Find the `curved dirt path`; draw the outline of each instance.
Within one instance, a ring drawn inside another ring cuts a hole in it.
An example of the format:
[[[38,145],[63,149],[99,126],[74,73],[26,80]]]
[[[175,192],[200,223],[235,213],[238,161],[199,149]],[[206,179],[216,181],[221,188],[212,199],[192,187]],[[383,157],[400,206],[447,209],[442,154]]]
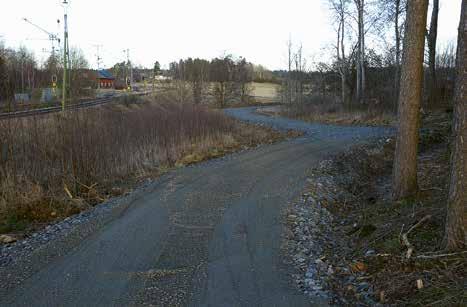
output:
[[[61,250],[33,269],[29,268],[30,274],[20,285],[8,289],[0,298],[0,306],[119,306],[125,305],[187,306],[310,306],[310,300],[297,290],[289,279],[288,268],[281,262],[281,211],[289,201],[300,193],[306,180],[306,170],[327,156],[342,150],[351,145],[390,132],[382,128],[354,127],[339,127],[311,124],[287,119],[262,116],[254,113],[254,107],[226,110],[229,115],[240,119],[274,126],[279,129],[299,129],[305,132],[304,137],[235,154],[224,158],[171,172],[135,199],[131,205],[84,239]]]

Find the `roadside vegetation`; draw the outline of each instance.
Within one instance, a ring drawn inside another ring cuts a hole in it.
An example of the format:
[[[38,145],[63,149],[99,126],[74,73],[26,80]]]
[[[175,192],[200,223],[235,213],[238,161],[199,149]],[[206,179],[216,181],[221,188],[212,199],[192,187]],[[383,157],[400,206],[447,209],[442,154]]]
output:
[[[99,203],[111,196],[123,194],[136,183],[146,178],[156,176],[171,168],[194,163],[258,144],[273,142],[284,137],[279,133],[266,128],[240,123],[216,111],[192,104],[177,104],[160,97],[131,103],[128,99],[118,104],[57,114],[0,121],[0,233],[21,231],[35,224],[45,223],[74,214]]]
[[[318,96],[318,97],[311,98],[309,103],[299,105],[287,106],[280,109],[276,114],[279,115],[311,122],[316,122],[329,124],[346,125],[366,125],[371,126],[394,125],[396,121],[396,117],[393,111],[377,107],[373,108],[367,106],[355,107],[351,109],[342,105],[340,102],[332,101]]]
[[[449,167],[449,155],[448,136],[451,130],[450,120],[448,114],[425,117],[419,146],[421,150],[418,159],[419,191],[411,197],[400,200],[394,200],[391,195],[392,165],[394,161],[395,139],[388,139],[381,143],[355,147],[350,151],[336,157],[326,169],[320,169],[321,173],[332,176],[336,186],[327,188],[343,191],[338,198],[321,202],[333,215],[333,231],[339,235],[334,246],[325,248],[323,261],[334,268],[335,274],[329,277],[329,287],[341,297],[348,301],[358,301],[364,298],[360,289],[371,289],[372,300],[386,304],[425,306],[429,304],[444,306],[462,306],[466,301],[464,287],[466,252],[438,251],[442,245],[447,211],[447,207],[443,204],[448,197]]]
[[[374,305],[378,303],[399,306],[465,306],[467,299],[465,295],[466,239],[466,124],[465,92],[466,82],[467,0],[459,0],[461,6],[456,49],[453,45],[437,47],[438,16],[440,0],[381,0],[370,3],[362,0],[329,0],[337,37],[332,63],[316,63],[311,71],[307,70],[302,55],[302,47],[288,43],[288,67],[282,86],[283,107],[279,111],[272,109],[268,112],[315,122],[366,125],[395,125],[397,129],[395,137],[376,144],[357,147],[331,161],[327,168],[318,168],[316,177],[310,179],[310,193],[333,214],[333,236],[323,231],[322,236],[329,242],[323,243],[325,249],[319,259],[310,259],[306,267],[302,265],[304,281],[310,281],[306,269],[320,268],[337,303],[345,305]],[[371,34],[387,33],[392,38],[391,47],[378,52],[368,47],[377,40]],[[311,231],[305,227],[292,225],[300,230],[288,237]],[[331,182],[324,192],[320,180],[321,176]],[[297,242],[298,260],[303,260],[300,249],[302,242]],[[349,32],[349,28],[359,30],[355,38]],[[300,210],[295,210],[292,215],[294,223]]]
[[[467,18],[466,1],[462,0],[457,37],[457,49],[449,45],[442,49],[437,47],[439,0],[381,0],[370,3],[363,1],[327,0],[333,17],[332,22],[336,29],[336,44],[332,49],[334,56],[331,63],[316,62],[312,70],[308,70],[301,45],[294,45],[290,38],[287,45],[288,70],[284,73],[281,93],[284,106],[281,114],[308,120],[332,123],[353,124],[395,124],[397,128],[392,173],[392,197],[396,202],[415,197],[419,190],[417,158],[419,154],[420,124],[422,118],[428,115],[449,113],[453,127],[449,146],[451,150],[449,192],[446,201],[447,211],[443,241],[439,248],[451,251],[466,250],[465,222],[466,184],[465,179],[466,139],[466,111],[465,107]],[[377,43],[380,38],[369,35],[385,33],[392,37],[391,48],[377,51],[371,48],[370,42]],[[349,31],[349,24],[359,29],[355,38]],[[432,12],[428,23],[429,8]],[[372,21],[371,25],[366,24],[368,20]]]

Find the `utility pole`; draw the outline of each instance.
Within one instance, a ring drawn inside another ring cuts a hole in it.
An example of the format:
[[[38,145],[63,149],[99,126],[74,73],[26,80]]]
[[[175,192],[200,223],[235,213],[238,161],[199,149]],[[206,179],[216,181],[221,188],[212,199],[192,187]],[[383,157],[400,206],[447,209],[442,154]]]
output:
[[[21,93],[24,93],[24,56],[25,58],[24,52],[22,52],[21,57],[21,82],[22,86]]]
[[[60,49],[60,44],[61,40],[57,34],[50,32],[38,25],[32,22],[28,19],[27,18],[23,18],[23,20],[41,31],[48,35],[48,39],[51,43],[51,58],[53,62],[53,68],[54,68],[52,72],[52,87],[55,95],[56,80],[57,81],[56,71],[57,69],[55,61],[55,52],[56,48],[55,46],[55,42],[57,42],[58,50]],[[57,20],[58,31],[60,27],[60,20]],[[44,49],[43,52],[45,52]],[[24,88],[23,91],[24,93]]]
[[[130,49],[125,49],[127,50],[122,51],[126,53],[127,60],[128,66],[129,64],[130,76],[130,82],[129,80],[130,86],[129,85],[131,91],[132,88],[133,80],[133,75],[132,64],[130,60]]]
[[[67,23],[68,13],[68,4],[67,0],[63,0],[64,14],[64,57],[63,61],[64,69],[63,78],[62,99],[62,111],[66,110],[65,109],[67,90],[67,68],[69,60],[69,53],[68,32],[68,27]]]
[[[102,45],[97,44],[93,46],[96,48],[96,52],[97,70],[97,95],[99,92],[100,88],[99,73],[100,69],[100,65],[102,58],[100,56],[100,47],[101,49]]]
[[[28,19],[27,18],[23,18],[23,20],[41,31],[45,33],[50,37],[48,39],[51,43],[52,50],[51,48],[52,56],[56,55],[55,54],[55,42],[56,40],[59,46],[60,42],[60,39],[57,34],[52,33],[46,30],[40,26],[32,22]],[[57,20],[57,24],[61,23],[59,22],[61,21]]]

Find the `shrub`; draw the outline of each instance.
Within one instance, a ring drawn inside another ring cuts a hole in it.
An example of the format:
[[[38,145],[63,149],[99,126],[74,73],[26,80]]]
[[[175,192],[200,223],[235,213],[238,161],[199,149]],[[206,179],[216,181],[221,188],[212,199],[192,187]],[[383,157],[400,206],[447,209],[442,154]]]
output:
[[[84,205],[75,199],[86,199],[87,203],[93,204],[102,200],[101,196],[110,193],[115,184],[131,178],[139,178],[173,165],[190,151],[194,145],[206,143],[213,146],[226,140],[235,128],[234,122],[219,112],[191,104],[175,104],[167,102],[125,105],[121,104],[97,108],[84,109],[51,115],[22,118],[0,121],[0,226],[4,220],[3,230],[13,229],[23,220],[33,220],[44,221],[60,216],[65,216],[81,210]]]

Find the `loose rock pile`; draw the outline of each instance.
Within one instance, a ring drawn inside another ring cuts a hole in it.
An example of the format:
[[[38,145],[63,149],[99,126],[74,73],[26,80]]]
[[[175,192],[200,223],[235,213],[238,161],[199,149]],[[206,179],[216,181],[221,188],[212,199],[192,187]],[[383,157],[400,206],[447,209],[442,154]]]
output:
[[[349,243],[344,241],[344,234],[333,226],[349,223],[345,220],[335,220],[332,214],[327,208],[330,203],[350,201],[354,196],[347,192],[338,184],[330,171],[332,160],[322,162],[317,168],[310,171],[308,178],[308,188],[298,200],[291,204],[286,214],[285,245],[287,249],[287,256],[299,273],[293,275],[294,280],[299,288],[312,299],[317,297],[326,299],[335,304],[353,304],[358,305],[357,301],[371,305],[375,304],[370,284],[360,278],[365,268],[363,263],[352,263],[351,259],[343,259],[339,256],[350,248]],[[340,290],[344,283],[346,290],[353,293],[354,301],[349,302],[341,292],[336,290],[336,283],[340,284]],[[343,178],[339,178],[340,183]]]

